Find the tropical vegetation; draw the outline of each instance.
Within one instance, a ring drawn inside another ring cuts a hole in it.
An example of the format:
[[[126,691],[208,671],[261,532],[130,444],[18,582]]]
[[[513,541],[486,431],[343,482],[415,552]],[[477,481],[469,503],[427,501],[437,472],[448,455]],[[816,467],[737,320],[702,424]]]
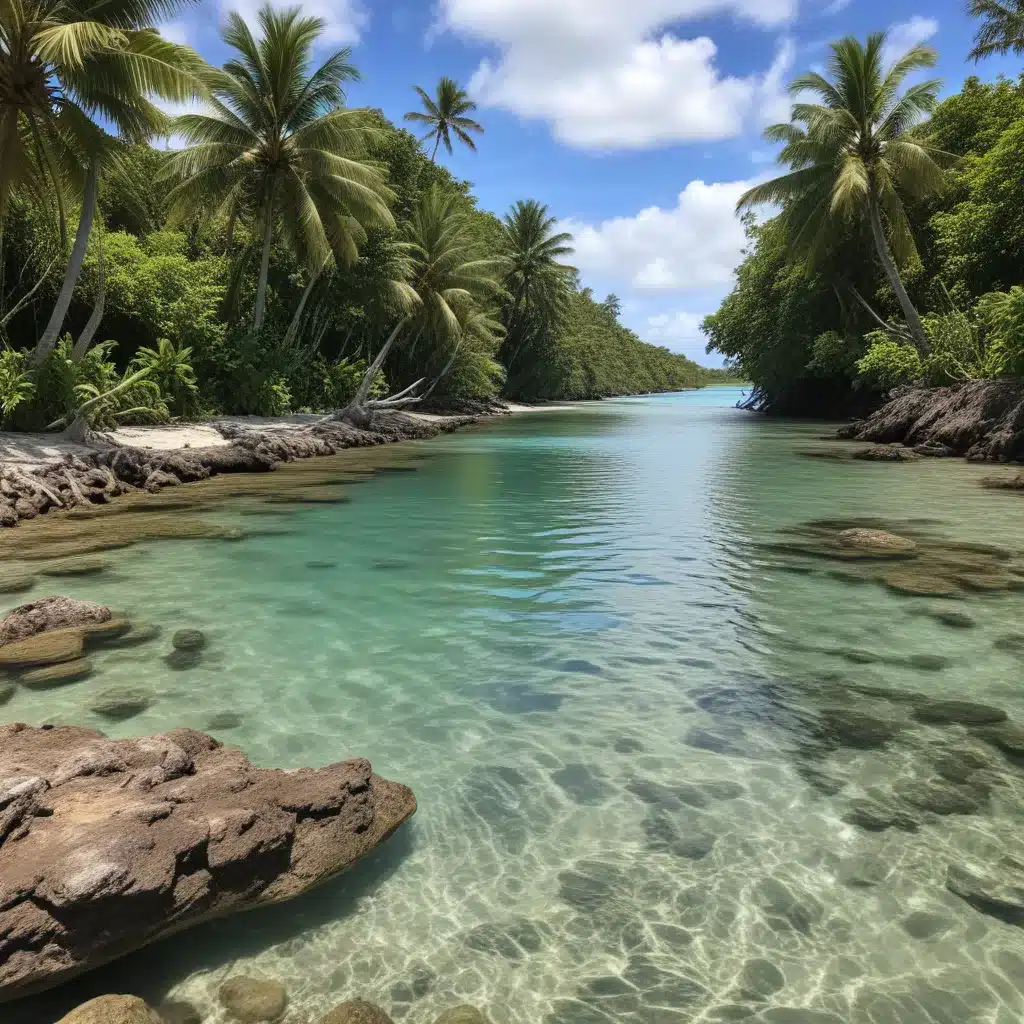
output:
[[[475,105],[453,79],[443,78],[432,95],[417,87],[423,108],[408,117],[428,133],[420,140],[375,110],[348,107],[344,88],[359,77],[350,49],[318,56],[324,22],[294,9],[261,8],[252,26],[235,13],[227,15],[221,35],[231,55],[221,68],[208,67],[191,49],[165,40],[154,26],[181,9],[189,0],[108,0],[94,8],[12,0],[0,6],[0,423],[9,429],[76,429],[226,413],[363,410],[372,403],[462,405],[512,398],[587,398],[698,386],[716,377],[683,357],[644,343],[618,321],[618,300],[596,301],[571,265],[573,242],[542,203],[524,199],[500,217],[480,209],[469,183],[455,178],[436,158],[459,143],[474,148],[484,128],[471,117]],[[187,111],[171,119],[157,103]]]
[[[920,74],[934,64],[935,53],[918,45],[885,66],[886,36],[876,33],[863,42],[848,37],[832,45],[825,72],[796,77],[791,122],[766,130],[788,172],[749,191],[739,201],[749,240],[732,292],[704,323],[710,349],[725,355],[736,372],[755,384],[752,405],[786,414],[845,415],[863,411],[903,385],[933,385],[1024,374],[1024,196],[1019,168],[1024,157],[1024,81],[967,79],[960,92],[938,101],[939,83]],[[1024,52],[1018,3],[972,0],[971,11],[982,19],[973,58],[992,52]]]

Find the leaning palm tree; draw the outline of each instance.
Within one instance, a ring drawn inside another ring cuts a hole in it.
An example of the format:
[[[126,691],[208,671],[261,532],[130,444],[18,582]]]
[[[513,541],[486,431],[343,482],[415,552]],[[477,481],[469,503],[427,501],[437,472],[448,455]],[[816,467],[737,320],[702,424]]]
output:
[[[369,368],[354,399],[341,415],[361,425],[367,424],[372,413],[367,397],[377,374],[394,345],[403,337],[428,348],[427,363],[449,358],[438,379],[450,369],[463,343],[479,344],[492,337],[496,342],[503,329],[486,312],[501,296],[502,261],[488,257],[464,197],[435,185],[425,193],[401,230],[407,258],[408,283],[414,291],[417,301],[399,322]],[[372,403],[372,408],[391,407],[421,400],[412,394],[427,380],[422,378],[392,398]]]
[[[257,40],[239,14],[229,14],[221,39],[238,53],[211,77],[209,112],[181,115],[170,128],[189,144],[168,160],[164,174],[175,183],[169,195],[172,223],[194,218],[197,210],[251,222],[259,253],[259,271],[251,326],[257,333],[264,323],[271,247],[277,234],[315,276],[328,266],[354,263],[368,227],[394,227],[385,170],[367,158],[367,144],[380,132],[367,111],[343,108],[343,83],[359,78],[347,48],[334,53],[316,69],[311,66],[312,51],[326,26],[322,19],[302,16],[298,7],[279,11],[265,4],[258,13],[260,36]]]
[[[1011,51],[1017,54],[1024,53],[1024,2],[1020,0],[968,0],[967,11],[971,16],[983,19],[983,23],[976,33],[974,40],[975,46],[968,56],[975,61],[994,54],[1004,54]]]
[[[56,205],[63,238],[65,218],[63,195],[70,185],[83,189],[79,229],[54,313],[35,351],[34,361],[41,359],[54,345],[81,269],[96,204],[96,174],[110,138],[96,119],[127,141],[145,141],[167,121],[150,96],[181,102],[191,99],[199,88],[204,63],[191,49],[163,39],[152,25],[192,0],[109,0],[89,5],[41,0],[4,0],[0,5],[0,243],[10,198],[18,187],[46,182]]]
[[[781,204],[783,221],[792,247],[806,255],[810,266],[843,230],[867,219],[878,257],[903,312],[911,340],[923,353],[929,348],[919,316],[902,282],[896,262],[908,260],[917,251],[904,205],[904,198],[920,198],[941,189],[945,180],[940,164],[946,156],[910,130],[936,107],[939,81],[932,78],[899,91],[909,73],[934,66],[937,54],[930,48],[915,45],[886,69],[883,64],[885,33],[874,33],[862,44],[852,36],[832,44],[827,66],[832,80],[812,71],[791,82],[791,94],[813,94],[819,102],[796,101],[792,109],[793,122],[768,127],[765,138],[784,144],[778,158],[791,172],[748,190],[737,203],[740,210],[764,204]]]
[[[437,87],[436,96],[432,97],[420,86],[415,87],[425,111],[413,111],[405,114],[405,120],[430,125],[429,129],[421,141],[434,140],[431,162],[435,161],[439,147],[443,143],[449,155],[453,152],[452,134],[471,150],[476,151],[476,145],[470,133],[482,134],[484,130],[480,124],[466,115],[476,110],[478,106],[468,98],[468,94],[451,78],[442,76]]]

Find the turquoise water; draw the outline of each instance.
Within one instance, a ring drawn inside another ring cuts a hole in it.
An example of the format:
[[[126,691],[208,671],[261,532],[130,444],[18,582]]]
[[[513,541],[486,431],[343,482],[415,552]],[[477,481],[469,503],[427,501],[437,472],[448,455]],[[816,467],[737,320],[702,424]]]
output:
[[[1024,931],[979,912],[944,889],[947,865],[986,867],[1021,849],[1024,777],[991,746],[960,727],[915,724],[883,690],[967,698],[998,705],[1024,723],[1021,660],[995,642],[1022,629],[1024,594],[1003,592],[948,603],[977,620],[975,629],[953,629],[924,614],[937,603],[841,578],[761,546],[802,521],[869,517],[920,535],[1024,548],[1024,500],[977,487],[986,470],[951,461],[891,465],[806,458],[826,427],[767,422],[733,409],[737,390],[711,390],[520,415],[410,447],[416,472],[382,473],[351,489],[349,504],[296,505],[266,521],[292,532],[237,541],[160,541],[115,553],[111,574],[58,582],[57,591],[103,601],[171,629],[203,628],[210,642],[202,664],[174,672],[161,660],[168,642],[101,654],[95,677],[51,692],[20,690],[4,710],[5,720],[78,722],[127,736],[186,726],[207,729],[218,714],[236,713],[241,724],[217,734],[263,765],[314,765],[359,755],[416,790],[420,812],[388,845],[340,880],[292,904],[205,926],[99,972],[71,991],[14,1010],[35,1021],[84,993],[133,990],[151,999],[187,998],[217,1023],[216,988],[228,972],[274,976],[289,987],[292,1023],[312,1021],[343,999],[361,996],[416,1024],[461,1001],[485,1006],[496,1024],[666,1024],[744,1019],[775,1024],[1007,1023],[1024,1018]],[[854,802],[933,775],[933,760],[970,749],[986,759],[992,796],[974,815],[921,816],[917,832],[870,832],[842,820]],[[856,707],[905,728],[882,750],[821,744],[808,722],[850,696],[847,686],[875,687]],[[154,702],[141,715],[112,727],[89,710],[103,689],[143,686]],[[219,518],[248,529],[260,519],[225,507]],[[939,922],[926,938],[913,935],[927,914]]]

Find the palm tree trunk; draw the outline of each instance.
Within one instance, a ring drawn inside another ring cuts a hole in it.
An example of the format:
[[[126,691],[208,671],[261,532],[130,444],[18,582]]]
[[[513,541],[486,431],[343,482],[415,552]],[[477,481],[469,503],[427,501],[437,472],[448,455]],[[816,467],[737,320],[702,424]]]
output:
[[[922,356],[927,355],[930,349],[919,315],[904,287],[890,250],[882,221],[880,209],[876,195],[871,194],[869,198],[869,217],[873,236],[879,257],[891,286],[895,292],[915,346]]]
[[[301,327],[303,314],[309,298],[320,276],[320,270],[311,275],[310,279],[301,297],[294,315],[282,343],[285,347],[295,342],[298,336]]]
[[[90,161],[86,179],[81,212],[75,240],[60,292],[49,321],[32,355],[31,365],[38,367],[55,346],[63,325],[85,258],[97,203],[98,179],[98,159],[94,157]]]
[[[73,347],[72,354],[72,362],[79,362],[86,354],[101,323],[105,307],[105,289],[106,285],[103,255],[102,232],[98,237],[98,291],[94,308],[86,325]]]
[[[432,163],[436,163],[436,157],[440,143],[441,139],[440,133],[437,133],[435,141],[435,145],[432,153],[431,160]]]
[[[406,324],[406,320],[402,319],[398,324],[381,349],[366,373],[355,396],[348,406],[352,408],[357,408],[363,405],[366,401],[373,383],[387,355]]]
[[[273,229],[272,202],[268,202],[267,217],[264,232],[260,270],[256,296],[253,320],[253,326],[254,332],[259,332],[263,324],[265,309],[269,267],[270,254],[273,237]]]

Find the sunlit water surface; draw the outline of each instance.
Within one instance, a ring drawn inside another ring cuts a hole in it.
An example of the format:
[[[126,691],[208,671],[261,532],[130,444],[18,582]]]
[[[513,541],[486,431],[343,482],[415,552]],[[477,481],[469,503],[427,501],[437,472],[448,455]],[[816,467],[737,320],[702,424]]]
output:
[[[76,722],[125,737],[185,726],[207,729],[218,714],[237,712],[242,724],[218,734],[264,766],[318,765],[358,754],[416,791],[420,812],[391,842],[343,878],[291,904],[207,925],[120,962],[56,997],[4,1010],[35,1022],[81,996],[109,990],[189,1000],[219,1023],[216,988],[229,972],[277,978],[289,988],[291,1024],[313,1020],[344,999],[359,995],[416,1024],[459,1002],[477,1003],[499,1024],[585,1024],[752,1020],[784,1024],[1009,1024],[1024,1018],[1024,931],[977,911],[944,889],[948,864],[983,867],[1022,850],[1024,777],[993,748],[959,728],[910,724],[886,749],[827,748],[809,741],[807,717],[834,704],[837,681],[988,701],[1024,722],[1021,661],[994,642],[1022,628],[1024,595],[1012,592],[955,602],[979,624],[959,631],[918,613],[936,603],[795,568],[757,545],[806,520],[869,517],[962,540],[1024,548],[1024,499],[979,488],[984,469],[956,461],[889,465],[806,458],[825,427],[768,422],[733,409],[738,391],[713,389],[518,416],[414,446],[416,473],[382,473],[350,490],[350,504],[296,505],[266,522],[294,532],[235,541],[167,541],[115,553],[113,573],[39,587],[103,601],[165,626],[206,630],[209,653],[193,671],[171,671],[161,659],[169,642],[101,654],[96,677],[55,691],[19,692],[3,711],[5,720]],[[923,818],[918,832],[869,832],[841,820],[854,800],[908,778],[930,778],[935,755],[967,747],[983,753],[1001,782],[980,814]],[[88,710],[101,688],[142,684],[156,699],[145,713],[113,727]],[[944,656],[949,666],[926,672],[898,660],[918,653]],[[891,701],[866,699],[859,707],[887,720],[906,713]],[[882,663],[858,664],[835,652],[852,649],[885,655]],[[222,511],[245,529],[258,519]]]

